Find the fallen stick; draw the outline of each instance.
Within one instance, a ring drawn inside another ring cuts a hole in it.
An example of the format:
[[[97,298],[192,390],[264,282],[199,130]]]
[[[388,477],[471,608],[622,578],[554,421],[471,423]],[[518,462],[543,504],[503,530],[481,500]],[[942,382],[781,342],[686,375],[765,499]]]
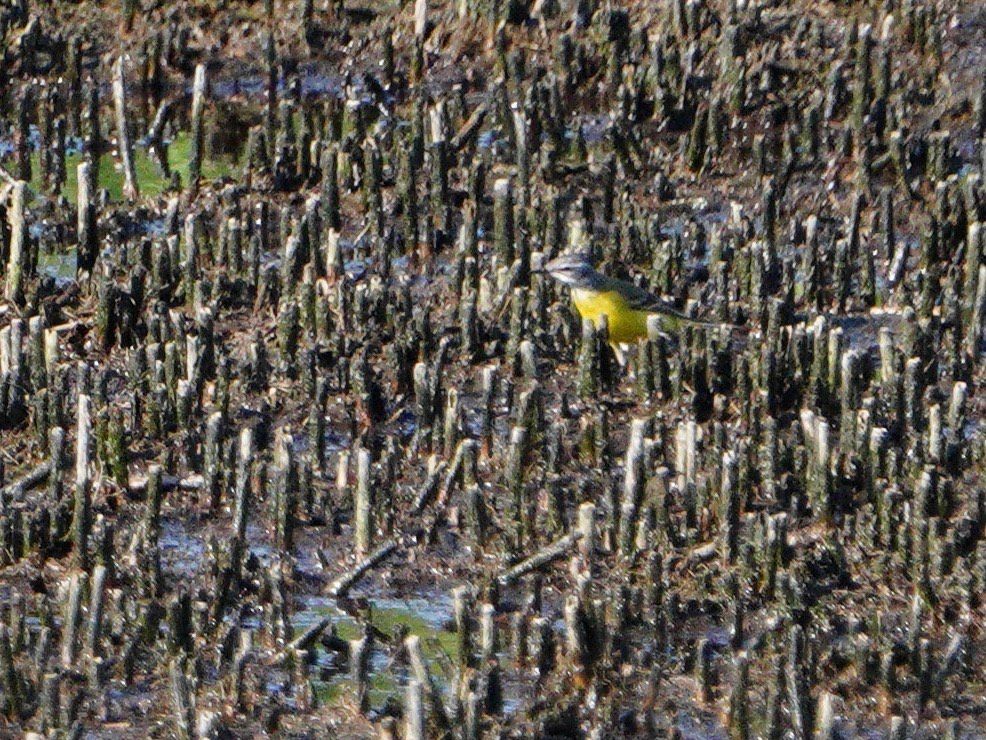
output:
[[[299,652],[308,650],[320,636],[332,623],[332,619],[327,617],[313,625],[286,646],[282,651],[277,654],[271,662],[271,665],[279,665],[285,661],[291,655]]]
[[[51,474],[52,464],[50,459],[37,465],[22,478],[0,489],[0,498],[18,499],[30,490],[39,486],[45,482]],[[184,477],[180,477],[167,475],[162,477],[162,487],[165,492],[174,490],[193,491],[201,489],[204,485],[204,477],[198,473]],[[132,493],[143,493],[147,488],[148,476],[131,477],[127,487]]]
[[[40,485],[46,481],[51,474],[52,466],[52,461],[48,460],[36,466],[20,479],[11,483],[0,489],[0,499],[17,499],[21,497],[28,491]]]
[[[692,564],[703,563],[713,559],[717,552],[716,543],[712,542],[697,546],[688,553],[688,562]]]
[[[364,575],[398,549],[399,543],[392,539],[385,543],[361,561],[349,572],[341,576],[330,584],[328,592],[331,596],[338,597],[344,596]]]
[[[181,478],[171,475],[166,475],[162,476],[161,483],[163,491],[171,491],[176,490],[191,491],[200,490],[205,484],[204,476],[200,474],[195,474]],[[128,489],[134,493],[141,493],[147,490],[148,476],[141,476],[139,477],[131,477],[128,482]]]
[[[487,103],[482,103],[475,109],[453,138],[450,146],[456,151],[460,151],[479,131],[485,119],[487,112]]]
[[[412,514],[419,514],[424,510],[439,491],[439,485],[442,479],[442,475],[448,466],[445,462],[441,462],[437,466],[427,477],[416,497],[412,510]]]
[[[75,329],[83,323],[82,321],[75,320],[54,326],[49,329],[50,332],[58,333],[70,331]]]
[[[531,572],[542,569],[549,564],[565,556],[582,537],[582,533],[577,531],[566,535],[527,558],[515,566],[502,573],[496,578],[501,585],[509,585]]]

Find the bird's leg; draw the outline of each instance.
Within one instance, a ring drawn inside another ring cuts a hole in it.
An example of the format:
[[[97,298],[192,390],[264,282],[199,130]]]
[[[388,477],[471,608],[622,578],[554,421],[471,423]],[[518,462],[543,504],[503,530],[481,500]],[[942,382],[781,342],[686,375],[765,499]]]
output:
[[[622,345],[614,342],[610,342],[610,346],[616,358],[621,370],[626,368],[626,356]]]

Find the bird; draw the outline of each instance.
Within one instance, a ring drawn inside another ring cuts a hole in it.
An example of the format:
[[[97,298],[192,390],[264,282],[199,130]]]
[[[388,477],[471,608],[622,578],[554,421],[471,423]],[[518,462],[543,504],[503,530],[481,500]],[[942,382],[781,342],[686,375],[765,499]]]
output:
[[[608,340],[621,365],[625,364],[623,350],[648,335],[648,318],[655,315],[660,317],[662,326],[670,330],[676,330],[683,324],[719,329],[735,330],[740,328],[730,324],[707,322],[687,316],[656,295],[627,281],[605,275],[595,269],[589,255],[579,252],[560,255],[533,272],[545,274],[571,289],[574,305],[582,318],[590,320],[599,329],[605,316],[608,329]]]

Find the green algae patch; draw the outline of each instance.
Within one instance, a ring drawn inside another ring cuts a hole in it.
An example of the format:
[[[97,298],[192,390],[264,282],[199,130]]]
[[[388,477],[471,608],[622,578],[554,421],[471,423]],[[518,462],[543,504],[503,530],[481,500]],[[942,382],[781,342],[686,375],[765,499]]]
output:
[[[378,635],[371,655],[368,679],[370,704],[379,705],[389,697],[400,692],[406,680],[406,664],[391,664],[391,656],[397,652],[397,642],[403,636],[414,635],[420,637],[422,654],[437,685],[444,690],[450,690],[450,668],[457,662],[458,652],[455,633],[441,628],[442,619],[434,603],[416,599],[405,602],[387,599],[376,601],[366,614]],[[332,627],[339,638],[348,641],[358,639],[363,632],[358,620],[333,606],[325,605],[306,610],[312,621],[329,617],[333,619]],[[355,697],[355,685],[347,668],[325,680],[313,682],[320,702],[338,702],[347,697]],[[296,623],[295,633],[299,634],[307,627]]]
[[[141,199],[158,197],[168,190],[172,182],[145,146],[134,146],[135,167]],[[98,187],[106,189],[112,201],[122,201],[124,176],[119,158],[112,152],[105,152],[100,156]],[[178,174],[183,186],[188,184],[192,142],[191,133],[183,131],[167,144],[169,168]],[[202,163],[202,182],[229,177],[236,174],[241,163],[242,156],[206,156]],[[78,190],[77,167],[84,160],[81,152],[72,152],[65,156],[66,178],[60,192],[71,204],[76,202]],[[39,155],[36,150],[31,156],[31,179],[29,185],[32,191],[39,194],[48,192],[41,180]],[[15,173],[15,163],[11,157],[2,165],[11,173]]]

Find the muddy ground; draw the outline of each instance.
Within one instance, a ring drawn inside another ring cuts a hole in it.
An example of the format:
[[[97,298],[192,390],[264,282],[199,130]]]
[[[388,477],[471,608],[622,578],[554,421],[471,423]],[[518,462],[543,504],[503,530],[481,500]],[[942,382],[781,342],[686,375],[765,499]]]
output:
[[[58,338],[43,384],[4,367],[6,401],[0,438],[3,546],[0,573],[3,733],[110,737],[220,736],[409,737],[407,633],[416,635],[450,722],[427,710],[426,737],[471,737],[470,691],[481,737],[986,737],[983,607],[983,338],[973,223],[982,222],[984,10],[977,2],[626,4],[521,1],[430,3],[422,42],[415,44],[415,5],[331,3],[54,3],[6,10],[2,166],[26,185],[26,240],[37,253],[21,295],[0,302],[0,329],[22,331],[27,366],[31,317]],[[602,270],[644,284],[696,318],[739,325],[737,331],[684,328],[632,348],[622,368],[603,339],[586,339],[565,289],[527,269],[568,248],[589,249]],[[355,545],[359,450],[370,451],[374,512],[370,551],[392,539],[396,552],[339,598],[330,587],[364,558]],[[92,270],[78,267],[78,162],[99,160],[98,255]],[[581,504],[594,504],[597,539],[507,585],[497,580],[508,568],[578,529]],[[123,55],[140,193],[128,200],[114,115],[111,67]],[[94,443],[86,474],[92,525],[79,545],[78,398],[92,397]],[[633,536],[620,523],[633,419],[647,421]],[[193,185],[193,79],[198,64],[205,68],[202,175]],[[474,456],[423,505],[415,503],[437,465],[454,466],[462,440],[476,440]],[[50,430],[67,430],[67,460],[26,490],[15,486],[51,456]],[[70,581],[83,575],[79,630],[90,635],[97,601],[106,615],[95,643],[70,633]],[[470,586],[473,654],[463,655],[451,590]],[[513,248],[503,253],[494,181],[511,179]],[[339,154],[339,223],[329,225],[324,151]],[[372,635],[364,706],[349,651],[364,634]],[[147,135],[164,104],[171,176],[163,171]],[[164,492],[157,513],[144,483],[154,467],[184,484]],[[498,644],[480,657],[481,605],[490,604]],[[212,370],[187,366],[189,338],[216,351]],[[668,353],[666,387],[647,385],[658,343]],[[208,422],[222,416],[219,459],[208,457]],[[7,203],[3,278],[9,278],[13,204]],[[290,641],[327,617],[326,629],[300,649]],[[77,109],[96,88],[98,129]],[[471,347],[462,326],[469,299],[479,327]],[[237,449],[247,427],[255,439],[242,474]],[[532,635],[542,624],[554,642],[545,661]],[[818,465],[817,418],[826,418],[826,460]],[[94,566],[107,567],[106,593],[93,597]],[[902,133],[907,162],[897,166],[890,131]],[[738,458],[733,487],[724,484],[726,452]],[[896,342],[888,377],[880,330]],[[248,490],[249,513],[239,534],[239,490]],[[768,527],[788,529],[774,558]],[[58,177],[58,131],[64,126],[64,176]],[[511,111],[525,122],[528,162]],[[762,243],[776,261],[758,273]],[[443,171],[436,128],[450,145]],[[124,439],[122,464],[114,456],[113,433]],[[883,445],[869,444],[874,427],[888,431]],[[770,229],[766,191],[778,194]],[[686,462],[688,425],[699,435]],[[721,52],[733,32],[737,53]]]

